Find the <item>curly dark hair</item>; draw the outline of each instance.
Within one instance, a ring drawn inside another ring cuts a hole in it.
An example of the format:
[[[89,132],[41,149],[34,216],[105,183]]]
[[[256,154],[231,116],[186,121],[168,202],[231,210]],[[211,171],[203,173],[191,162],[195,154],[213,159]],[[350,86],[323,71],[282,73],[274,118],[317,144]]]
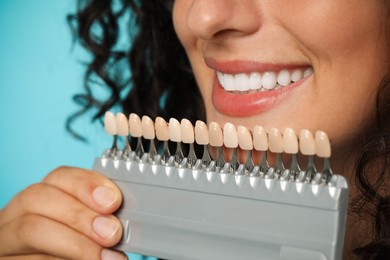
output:
[[[79,43],[92,54],[92,60],[88,63],[84,81],[85,93],[74,96],[74,101],[82,106],[80,110],[68,118],[67,127],[70,132],[79,137],[71,126],[75,119],[90,110],[96,111],[93,116],[94,120],[101,118],[107,110],[118,104],[126,114],[135,113],[152,117],[161,116],[166,119],[173,117],[180,119],[187,118],[193,123],[198,119],[205,120],[205,111],[203,101],[191,70],[188,58],[175,33],[172,20],[173,0],[150,0],[146,1],[128,0],[78,0],[78,9],[76,13],[69,16],[68,20]],[[377,97],[376,126],[367,133],[355,166],[354,181],[359,193],[351,201],[348,212],[372,223],[373,228],[371,242],[366,245],[357,245],[353,252],[362,259],[389,259],[390,253],[390,199],[388,190],[390,175],[390,76],[381,83]],[[134,26],[128,32],[131,38],[131,46],[123,50],[117,48],[120,31],[120,20],[130,12]],[[101,84],[110,91],[110,97],[102,101],[95,97],[92,90]],[[131,75],[127,75],[125,71],[131,71]],[[380,172],[373,176],[372,171]]]

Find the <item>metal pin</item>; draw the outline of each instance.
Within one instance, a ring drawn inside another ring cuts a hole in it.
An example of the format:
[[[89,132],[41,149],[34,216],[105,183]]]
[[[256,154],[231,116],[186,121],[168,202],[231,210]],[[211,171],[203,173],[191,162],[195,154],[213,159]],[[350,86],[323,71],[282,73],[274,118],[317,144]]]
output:
[[[117,131],[116,120],[115,116],[112,112],[108,111],[105,113],[104,122],[104,126],[106,133],[112,136],[113,136],[113,143],[111,148],[109,151],[108,156],[112,158],[116,156],[118,151],[117,142]]]
[[[314,156],[316,152],[315,149],[315,143],[314,138],[312,134],[309,130],[303,129],[300,133],[299,138],[300,150],[302,154],[308,156],[308,164],[306,170],[306,181],[311,182],[317,172],[314,161]]]
[[[283,134],[284,151],[286,154],[290,154],[292,157],[291,165],[289,170],[293,178],[297,177],[296,176],[300,171],[300,167],[298,163],[297,155],[299,151],[298,139],[297,136],[292,128],[285,128]]]
[[[140,118],[137,114],[133,113],[131,113],[129,117],[129,131],[131,136],[135,138],[137,138],[137,145],[135,151],[135,156],[138,158],[136,159],[141,159],[144,153],[144,149],[142,143],[142,123]]]
[[[171,155],[169,149],[168,143],[169,139],[169,130],[167,122],[162,118],[161,117],[157,117],[155,121],[155,127],[156,137],[159,141],[163,141],[163,148],[161,154],[161,162],[163,163],[167,163],[169,158]]]
[[[195,137],[194,128],[190,121],[187,119],[182,119],[180,124],[181,130],[181,138],[183,143],[189,144],[189,152],[187,156],[187,163],[189,168],[193,168],[191,167],[196,163],[197,159],[194,148]]]
[[[237,169],[239,164],[237,151],[238,145],[238,137],[236,127],[231,123],[227,122],[224,126],[223,131],[223,139],[225,147],[232,149],[232,157],[229,163],[230,163],[230,168],[231,173],[235,172]]]
[[[237,128],[238,142],[239,146],[242,150],[247,151],[247,158],[245,164],[245,174],[248,174],[252,172],[254,165],[252,157],[253,143],[252,136],[250,132],[246,127],[242,126],[238,126]]]
[[[203,121],[198,120],[195,124],[195,139],[196,143],[203,146],[203,153],[201,161],[202,161],[203,168],[207,168],[210,165],[211,161],[211,157],[209,151],[208,146],[210,142],[209,133],[207,126]]]
[[[316,155],[324,160],[323,163],[322,177],[325,183],[327,183],[331,180],[333,173],[330,164],[331,148],[329,139],[326,133],[322,131],[317,131],[315,135],[315,137]]]
[[[285,168],[282,159],[282,154],[284,150],[283,138],[281,133],[279,129],[275,128],[270,128],[269,131],[268,136],[269,148],[271,152],[276,153],[277,157],[276,161],[274,166],[276,175],[280,175],[283,172]]]
[[[269,147],[267,134],[264,128],[260,126],[255,126],[253,130],[253,141],[254,149],[258,151],[261,151],[261,161],[259,165],[259,171],[260,175],[263,175],[267,173],[269,168],[269,164],[267,158],[267,152]]]
[[[169,121],[169,127],[168,125],[169,133],[169,137],[171,141],[176,142],[176,151],[174,155],[174,160],[176,165],[179,165],[183,159],[184,156],[183,155],[181,144],[181,129],[179,121],[174,118],[171,118]]]
[[[210,122],[209,127],[209,137],[210,145],[213,147],[217,147],[217,157],[215,161],[215,171],[219,171],[223,168],[225,164],[225,160],[224,160],[222,148],[223,144],[223,135],[222,130],[219,124],[215,122]]]

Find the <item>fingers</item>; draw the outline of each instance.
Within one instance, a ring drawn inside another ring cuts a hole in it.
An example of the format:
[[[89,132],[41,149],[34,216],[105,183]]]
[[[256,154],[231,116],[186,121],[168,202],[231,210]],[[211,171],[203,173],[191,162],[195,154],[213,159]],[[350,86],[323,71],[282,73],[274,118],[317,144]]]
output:
[[[122,229],[121,224],[118,219],[110,215],[102,215],[92,210],[75,198],[55,187],[44,183],[42,184],[36,184],[31,186],[16,196],[13,201],[6,209],[5,214],[2,219],[5,221],[11,221],[19,216],[34,215],[38,215],[47,217],[63,224],[87,236],[97,242],[101,245],[106,247],[110,247],[114,245],[120,240],[122,233]]]
[[[92,209],[102,214],[110,214],[117,210],[121,204],[122,200],[121,192],[115,184],[103,176],[95,172],[77,168],[60,167],[49,174],[43,181],[43,183],[49,184],[54,186],[73,196],[80,201]]]
[[[39,253],[51,255],[63,258],[78,259],[99,259],[102,249],[98,244],[93,242],[92,240],[60,223],[50,219],[37,215],[27,215],[19,218],[2,227],[0,230],[0,235],[7,238],[2,241],[1,251],[0,255],[14,255],[16,251],[19,255]],[[68,241],[74,241],[71,243]]]
[[[41,256],[48,259],[104,259],[127,259],[127,257],[122,253],[103,248],[94,242],[89,238],[66,226],[53,220],[37,215],[28,215],[15,220],[0,228],[0,236],[8,239],[2,239],[2,244],[0,248],[0,255],[12,257],[14,255],[29,255],[32,257],[27,259],[34,259],[33,257]]]
[[[100,259],[105,256],[111,257],[116,256],[125,259],[124,255],[104,248],[113,246],[120,240],[122,233],[122,227],[118,219],[111,214],[119,208],[123,197],[115,184],[108,179],[95,172],[76,168],[61,167],[49,174],[41,183],[32,185],[17,195],[4,209],[0,210],[0,256],[29,256],[36,257],[42,255],[46,257],[56,257],[70,259]]]

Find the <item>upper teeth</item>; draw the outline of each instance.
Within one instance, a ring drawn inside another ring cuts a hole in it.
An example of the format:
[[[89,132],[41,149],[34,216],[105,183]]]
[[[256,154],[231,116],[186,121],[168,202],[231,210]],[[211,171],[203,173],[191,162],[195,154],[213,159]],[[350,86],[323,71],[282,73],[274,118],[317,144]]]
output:
[[[257,72],[253,72],[249,74],[244,73],[234,74],[227,74],[217,71],[217,77],[220,84],[226,91],[240,91],[242,92],[252,90],[270,90],[274,89],[278,87],[283,87],[307,77],[313,74],[313,70],[310,66],[310,68],[301,69],[297,69],[290,71],[286,69],[279,71],[280,72],[269,71],[262,73]]]

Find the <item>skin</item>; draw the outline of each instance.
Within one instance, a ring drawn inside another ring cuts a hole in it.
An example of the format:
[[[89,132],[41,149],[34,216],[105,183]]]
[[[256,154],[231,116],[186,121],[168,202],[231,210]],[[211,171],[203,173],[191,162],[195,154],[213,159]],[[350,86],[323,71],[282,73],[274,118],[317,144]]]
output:
[[[14,197],[6,207],[0,211],[0,238],[1,242],[0,253],[0,259],[101,259],[110,255],[117,257],[116,259],[127,259],[123,254],[111,250],[105,249],[114,245],[121,239],[122,230],[119,220],[112,215],[120,206],[122,199],[119,189],[110,181],[104,177],[94,172],[76,168],[60,167],[47,175],[41,183],[32,185]],[[100,230],[105,233],[98,232]]]
[[[333,159],[341,162],[346,151],[363,131],[362,126],[370,125],[377,87],[387,71],[386,62],[387,45],[384,32],[386,14],[383,2],[359,0],[326,0],[316,1],[306,0],[294,1],[286,0],[270,1],[229,0],[231,1],[197,0],[191,1],[177,0],[174,5],[173,18],[176,31],[188,55],[205,104],[208,121],[215,121],[222,125],[226,122],[231,122],[236,125],[244,125],[253,130],[255,123],[268,128],[273,126],[282,130],[286,127],[292,127],[298,134],[301,129],[324,130],[332,141]],[[215,70],[209,67],[204,61],[211,58],[220,62],[243,61],[294,66],[300,65],[311,66],[314,70],[314,74],[293,90],[280,102],[267,111],[246,117],[237,117],[218,112],[212,101],[212,92]],[[336,161],[333,166],[339,173],[342,169]]]
[[[186,51],[205,104],[208,121],[215,121],[222,125],[226,122],[231,122],[236,125],[243,125],[251,129],[257,124],[266,127],[275,127],[281,129],[291,126],[297,133],[302,129],[326,131],[332,143],[332,167],[335,172],[351,178],[349,174],[354,156],[351,152],[365,129],[369,129],[373,116],[378,86],[388,71],[388,45],[385,38],[386,16],[387,9],[382,1],[350,0],[321,0],[317,1],[305,0],[275,0],[261,1],[239,0],[222,1],[214,0],[175,0],[173,15],[176,32]],[[298,65],[311,66],[315,73],[290,91],[288,95],[270,109],[248,116],[234,116],[219,111],[213,102],[213,86],[216,72],[209,59],[228,64],[222,68],[229,72],[229,62],[242,61],[256,62],[261,64]],[[348,216],[344,258],[350,255],[353,234],[351,226],[356,220],[353,216]],[[355,188],[350,186],[351,194],[355,194]],[[345,155],[350,155],[347,163]]]
[[[362,133],[362,125],[370,125],[368,119],[372,114],[377,86],[386,73],[387,45],[384,38],[385,10],[380,1],[352,0],[268,0],[260,1],[238,0],[221,1],[217,0],[176,0],[173,15],[176,31],[189,57],[206,106],[208,120],[223,124],[227,121],[250,128],[256,123],[266,127],[293,127],[297,133],[301,128],[325,130],[332,141],[334,162],[333,166],[336,172],[342,172],[341,161],[344,147],[352,147],[354,139]],[[113,253],[118,259],[126,257],[122,254],[105,249],[119,242],[122,232],[118,219],[112,214],[119,208],[122,199],[120,191],[111,181],[94,172],[76,168],[60,167],[52,172],[40,183],[32,185],[14,197],[6,207],[0,211],[0,259],[7,259],[98,259]],[[270,110],[248,117],[232,117],[217,111],[212,101],[212,86],[216,72],[205,64],[205,58],[212,58],[221,62],[241,60],[268,63],[312,66],[315,72],[311,77],[290,92],[289,96]],[[98,226],[103,227],[109,237],[99,235]],[[101,219],[112,220],[111,224],[102,223]]]

